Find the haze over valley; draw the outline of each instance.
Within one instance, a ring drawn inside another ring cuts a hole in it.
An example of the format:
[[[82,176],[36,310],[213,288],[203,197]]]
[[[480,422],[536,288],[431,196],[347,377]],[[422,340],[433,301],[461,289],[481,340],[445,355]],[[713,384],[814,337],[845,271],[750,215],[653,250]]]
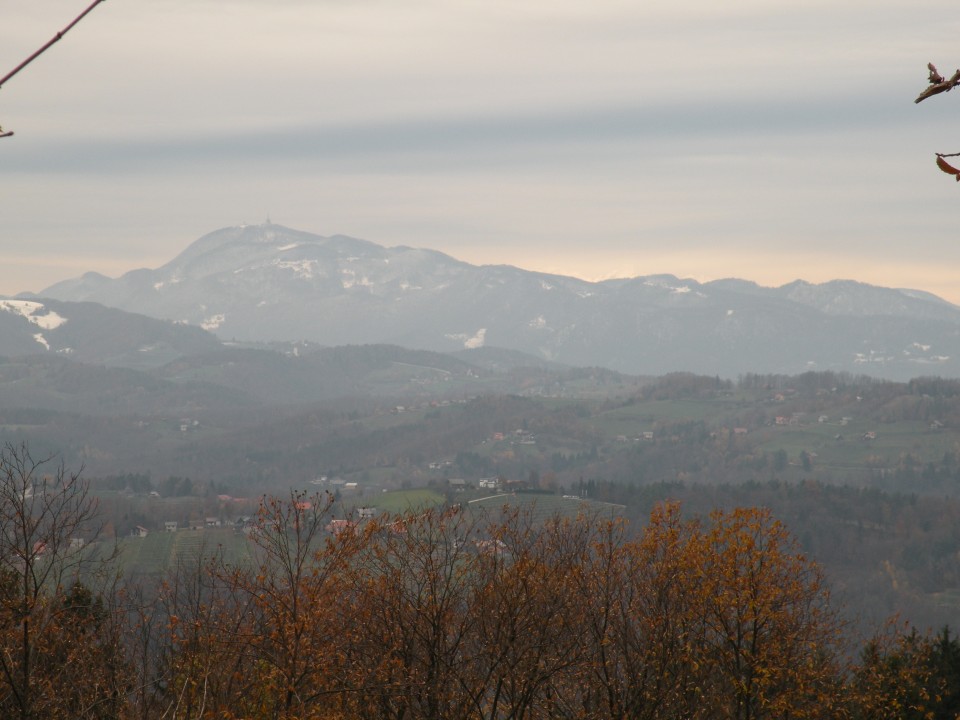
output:
[[[0,253],[0,718],[335,720],[771,719],[956,720],[960,713],[960,244],[956,243],[957,136],[956,5],[943,0],[592,2],[325,2],[9,0],[0,23]]]
[[[659,498],[681,498],[691,511],[755,501],[773,507],[827,569],[864,626],[902,608],[928,624],[946,620],[960,577],[947,568],[953,541],[942,541],[917,565],[917,549],[860,539],[856,554],[833,550],[852,522],[884,534],[894,520],[878,522],[876,512],[901,517],[910,496],[944,504],[943,523],[960,507],[956,483],[960,442],[960,381],[955,381],[960,308],[927,293],[844,281],[765,288],[742,278],[701,284],[665,275],[592,282],[505,266],[474,266],[429,249],[392,248],[344,236],[325,237],[268,223],[219,229],[195,241],[169,263],[112,279],[93,273],[58,283],[37,295],[0,300],[0,438],[58,455],[91,476],[120,535],[175,519],[187,527],[213,516],[225,522],[252,511],[261,493],[332,492],[347,516],[356,507],[403,508],[407,492],[411,503],[473,501],[489,496],[542,508],[609,508],[640,523]],[[793,491],[812,486],[826,506]],[[158,566],[132,564],[129,571],[154,573]],[[936,536],[948,530],[938,520],[925,531]]]
[[[506,266],[474,266],[433,250],[404,247],[389,248],[345,236],[326,237],[269,223],[222,229],[203,236],[162,267],[131,271],[114,280],[95,273],[54,284],[37,296],[72,302],[95,302],[129,312],[203,328],[228,342],[311,342],[329,346],[380,343],[444,352],[484,347],[515,350],[546,360],[574,366],[600,366],[626,373],[653,375],[682,370],[731,378],[745,372],[794,374],[809,370],[861,373],[903,381],[919,374],[956,375],[960,369],[960,308],[919,290],[881,288],[843,279],[815,285],[799,280],[777,288],[764,288],[744,278],[702,283],[663,274],[593,282]]]

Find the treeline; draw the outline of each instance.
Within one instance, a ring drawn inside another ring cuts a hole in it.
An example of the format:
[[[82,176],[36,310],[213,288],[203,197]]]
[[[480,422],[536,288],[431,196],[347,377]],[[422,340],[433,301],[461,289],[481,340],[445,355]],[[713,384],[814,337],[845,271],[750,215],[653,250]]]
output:
[[[623,514],[635,524],[642,525],[652,509],[666,498],[682,504],[686,513],[706,516],[715,508],[731,509],[742,506],[765,506],[792,531],[805,555],[815,558],[826,572],[847,621],[865,632],[896,612],[921,627],[955,624],[958,605],[952,601],[954,588],[960,587],[960,567],[956,562],[960,548],[960,500],[909,493],[892,493],[873,488],[833,485],[811,480],[791,482],[777,480],[721,484],[704,484],[675,482],[640,485],[590,479],[571,484],[563,490],[591,500],[625,505]]]
[[[173,629],[148,656],[163,657],[161,683],[144,673],[138,687],[165,687],[164,693],[145,692],[140,703],[188,717],[517,718],[764,717],[819,717],[856,706],[860,686],[845,670],[841,630],[818,569],[798,553],[785,529],[765,511],[744,509],[715,514],[706,522],[684,521],[677,506],[658,507],[643,534],[633,536],[626,525],[583,517],[534,525],[522,514],[477,518],[460,507],[371,523],[361,531],[325,537],[326,509],[296,496],[288,502],[271,501],[264,507],[254,539],[260,553],[253,567],[188,568],[165,586],[162,625]]]
[[[795,376],[745,375],[736,382],[675,372],[638,387],[628,384],[601,398],[564,399],[491,395],[393,416],[370,400],[328,405],[197,413],[198,425],[182,433],[177,416],[136,420],[54,413],[45,418],[31,411],[19,422],[20,411],[8,411],[8,437],[62,450],[70,462],[109,476],[137,470],[155,478],[190,477],[199,488],[228,480],[228,493],[245,496],[309,481],[321,474],[358,477],[371,470],[386,486],[423,485],[437,477],[428,464],[461,456],[450,474],[471,479],[497,474],[523,478],[533,471],[557,474],[557,484],[568,484],[583,476],[626,482],[680,480],[705,483],[814,477],[827,482],[866,484],[892,489],[915,488],[926,493],[952,493],[960,480],[960,470],[944,461],[945,441],[960,427],[960,381],[923,377],[904,384],[828,372]],[[823,415],[830,419],[818,429],[838,426],[820,441],[850,448],[851,463],[831,464],[791,444],[800,441],[792,429],[782,428],[789,463],[770,446],[777,419],[797,418],[799,432]],[[897,456],[884,451],[890,430],[884,423],[918,422],[907,431],[918,435],[920,466],[897,466]],[[536,444],[519,449],[488,442],[495,434],[519,429],[536,436]],[[852,449],[866,430],[878,431],[877,453],[870,463]],[[857,429],[839,427],[843,417],[853,418]],[[934,456],[927,450],[938,443],[944,445]],[[630,405],[635,412],[609,413]],[[634,443],[642,431],[654,434]]]
[[[857,408],[857,414],[882,423],[908,420],[937,421],[954,426],[960,423],[960,380],[936,377],[919,377],[904,383],[885,380],[868,376],[826,371],[789,375],[748,373],[740,376],[735,384],[718,378],[684,373],[672,373],[657,378],[637,392],[632,400],[675,400],[694,397],[709,398],[736,390],[765,393],[772,397],[778,397],[780,403],[774,412],[781,414],[793,412],[818,412],[844,403]],[[742,424],[749,425],[772,420],[772,413],[755,406],[741,415]]]
[[[0,452],[0,716],[14,718],[379,718],[851,718],[952,718],[959,695],[960,648],[948,632],[934,637],[896,631],[868,642],[858,663],[847,660],[853,650],[818,570],[768,510],[738,508],[688,520],[674,503],[656,506],[642,532],[623,522],[582,516],[537,524],[520,512],[475,515],[459,506],[358,524],[331,521],[332,502],[296,494],[285,500],[265,500],[250,533],[254,559],[236,566],[198,553],[152,587],[97,583],[112,558],[76,540],[95,534],[96,508],[80,478],[34,461],[22,447]]]

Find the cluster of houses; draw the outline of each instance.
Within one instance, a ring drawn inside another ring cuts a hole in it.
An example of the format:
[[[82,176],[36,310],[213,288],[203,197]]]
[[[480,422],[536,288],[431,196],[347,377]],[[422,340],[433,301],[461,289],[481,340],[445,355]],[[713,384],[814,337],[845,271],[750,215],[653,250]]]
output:
[[[187,529],[194,530],[219,528],[224,526],[223,522],[219,517],[207,517],[203,520],[193,521],[181,528],[179,521],[171,520],[163,522],[163,532],[174,533],[181,529]],[[254,519],[249,516],[243,516],[236,519],[232,526],[236,529],[241,529],[246,526],[252,525]],[[131,535],[134,537],[147,537],[150,532],[148,528],[138,525],[132,530]]]
[[[494,432],[490,439],[494,442],[510,441],[512,443],[523,445],[536,445],[536,435],[522,429],[517,429],[511,432]]]
[[[806,413],[798,412],[788,416],[776,416],[774,420],[774,424],[780,426],[793,426],[803,424],[806,420]],[[844,416],[836,423],[842,426],[846,426],[853,422],[853,417]],[[817,424],[826,424],[830,422],[830,416],[822,414],[817,417]]]
[[[449,406],[455,404],[464,404],[472,400],[476,399],[476,396],[470,396],[465,398],[454,400],[445,399],[420,402],[409,405],[397,405],[390,408],[390,414],[403,414],[403,413]],[[467,370],[467,377],[476,377],[472,370]],[[424,381],[420,380],[421,384],[425,384],[430,381]]]
[[[631,441],[634,442],[652,442],[654,439],[654,431],[644,431],[639,434],[630,438],[626,435],[618,435],[616,438],[616,442],[623,444]]]
[[[194,419],[186,418],[180,418],[179,423],[180,433],[186,433],[195,430],[199,427],[199,421]]]
[[[461,491],[471,489],[475,487],[496,492],[512,492],[530,490],[530,482],[527,480],[510,480],[500,477],[494,476],[492,477],[482,478],[477,481],[476,486],[466,480],[458,478],[452,478],[447,481],[451,490]]]
[[[788,416],[776,416],[773,424],[777,426],[796,426],[802,424],[806,418],[806,413],[799,412]],[[860,439],[866,441],[876,440],[877,436],[876,431],[866,431],[860,435]],[[853,418],[848,416],[843,416],[835,423],[843,428],[853,422]],[[825,424],[830,423],[830,416],[822,414],[817,417],[817,424]],[[838,434],[833,437],[837,440],[844,440],[844,435]]]
[[[367,522],[376,517],[378,513],[377,508],[373,507],[362,507],[356,509],[352,518],[331,519],[325,527],[326,531],[334,535],[340,535],[346,532],[358,532],[362,525]]]
[[[357,482],[349,482],[338,477],[330,478],[325,475],[310,481],[310,484],[321,487],[329,488],[331,492],[360,492],[360,487]]]
[[[374,507],[361,507],[354,510],[354,517],[350,519],[333,519],[324,527],[329,533],[336,534],[359,527],[363,523],[377,516],[378,510]],[[185,526],[181,527],[178,521],[165,521],[163,525],[163,532],[174,533],[181,529],[197,530],[222,528],[226,525],[218,517],[207,517],[201,522],[192,522]],[[256,519],[251,516],[240,516],[230,525],[236,531],[250,534],[256,527]],[[149,530],[142,526],[137,526],[131,534],[135,537],[145,537],[149,534]],[[303,502],[304,509],[309,509],[311,503]]]

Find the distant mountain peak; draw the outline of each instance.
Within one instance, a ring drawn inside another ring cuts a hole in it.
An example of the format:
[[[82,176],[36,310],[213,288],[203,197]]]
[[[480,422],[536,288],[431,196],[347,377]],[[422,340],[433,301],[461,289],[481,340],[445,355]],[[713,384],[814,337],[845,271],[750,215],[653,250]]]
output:
[[[799,279],[775,289],[732,278],[705,283],[668,274],[595,282],[525,270],[508,265],[471,265],[434,250],[402,246],[390,248],[342,234],[324,236],[268,222],[218,229],[199,238],[161,268],[132,271],[114,280],[90,274],[49,287],[43,294],[66,300],[92,300],[128,311],[206,328],[223,337],[246,341],[310,341],[328,345],[385,343],[436,351],[450,351],[479,346],[506,348],[573,365],[591,365],[644,374],[681,370],[733,375],[745,371],[796,373],[812,368],[913,375],[917,369],[946,373],[960,355],[960,308],[924,292],[877,287],[847,279],[815,284]]]

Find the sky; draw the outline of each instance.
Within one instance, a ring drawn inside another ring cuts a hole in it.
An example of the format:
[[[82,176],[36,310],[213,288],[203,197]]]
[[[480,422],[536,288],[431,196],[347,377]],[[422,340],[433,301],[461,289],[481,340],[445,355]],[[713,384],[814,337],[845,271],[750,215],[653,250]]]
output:
[[[929,291],[960,304],[960,184],[935,168],[935,153],[960,152],[960,90],[914,105],[932,60],[946,76],[960,65],[960,6],[949,0],[487,0],[107,0],[37,60],[0,89],[0,126],[16,135],[0,140],[0,295],[40,289],[91,270],[115,277],[133,268],[161,266],[202,235],[223,227],[266,220],[323,235],[344,234],[383,244],[433,248],[472,263],[499,263],[593,280],[663,273],[704,281],[735,276],[773,287],[800,278],[814,283],[840,278]],[[5,0],[0,32],[1,77],[85,9],[90,0]]]

